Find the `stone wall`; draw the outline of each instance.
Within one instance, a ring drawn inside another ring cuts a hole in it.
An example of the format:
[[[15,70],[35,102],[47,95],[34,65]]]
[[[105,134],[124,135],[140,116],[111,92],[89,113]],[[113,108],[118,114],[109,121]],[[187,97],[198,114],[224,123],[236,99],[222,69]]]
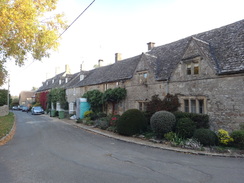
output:
[[[8,106],[6,105],[2,106],[0,108],[0,116],[4,116],[8,115],[9,111]]]

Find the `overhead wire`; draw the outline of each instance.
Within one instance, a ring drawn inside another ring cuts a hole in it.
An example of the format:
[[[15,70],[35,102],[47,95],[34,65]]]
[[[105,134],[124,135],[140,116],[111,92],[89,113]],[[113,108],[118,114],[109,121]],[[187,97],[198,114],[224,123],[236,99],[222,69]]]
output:
[[[79,19],[82,14],[83,16],[83,13],[96,1],[94,0],[84,9],[74,21],[61,33],[58,38],[60,38],[72,25]]]

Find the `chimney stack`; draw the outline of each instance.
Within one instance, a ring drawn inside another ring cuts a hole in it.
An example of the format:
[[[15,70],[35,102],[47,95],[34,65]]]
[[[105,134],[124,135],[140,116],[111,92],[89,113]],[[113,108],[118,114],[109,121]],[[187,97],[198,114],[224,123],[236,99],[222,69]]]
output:
[[[155,42],[154,44],[154,42],[150,42],[146,44],[148,45],[148,51],[152,50],[154,47]]]
[[[82,70],[82,64],[80,64],[80,73]]]
[[[122,56],[121,53],[115,53],[115,63],[121,60],[122,60]]]
[[[71,74],[69,65],[67,63],[65,66],[65,73],[67,74]]]
[[[98,67],[101,67],[102,65],[103,60],[101,59],[99,59],[98,62]]]

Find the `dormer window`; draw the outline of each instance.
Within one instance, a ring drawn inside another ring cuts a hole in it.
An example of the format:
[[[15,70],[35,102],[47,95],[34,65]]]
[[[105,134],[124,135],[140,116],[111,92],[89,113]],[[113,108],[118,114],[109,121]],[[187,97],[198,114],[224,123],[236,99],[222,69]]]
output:
[[[81,82],[84,78],[84,75],[80,75],[80,80]]]
[[[138,73],[139,75],[139,83],[142,84],[146,84],[147,83],[148,73],[149,72],[142,72]]]
[[[200,74],[199,73],[199,63],[197,62],[198,63],[194,63],[194,68],[193,66],[194,71],[194,75]]]
[[[59,85],[61,85],[62,81],[60,79],[59,81]]]
[[[199,73],[199,62],[189,62],[191,63],[187,63],[186,66],[186,74],[189,75],[198,75]]]
[[[54,79],[53,78],[52,83],[54,83]]]
[[[187,75],[191,75],[191,63],[188,63],[187,66]]]

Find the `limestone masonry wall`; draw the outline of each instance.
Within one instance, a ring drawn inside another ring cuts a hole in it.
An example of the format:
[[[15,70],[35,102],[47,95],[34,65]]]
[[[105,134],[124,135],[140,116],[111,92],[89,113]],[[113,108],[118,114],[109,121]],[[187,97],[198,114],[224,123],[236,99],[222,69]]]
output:
[[[6,105],[2,106],[0,108],[0,116],[4,116],[8,115],[9,111],[8,106]]]

